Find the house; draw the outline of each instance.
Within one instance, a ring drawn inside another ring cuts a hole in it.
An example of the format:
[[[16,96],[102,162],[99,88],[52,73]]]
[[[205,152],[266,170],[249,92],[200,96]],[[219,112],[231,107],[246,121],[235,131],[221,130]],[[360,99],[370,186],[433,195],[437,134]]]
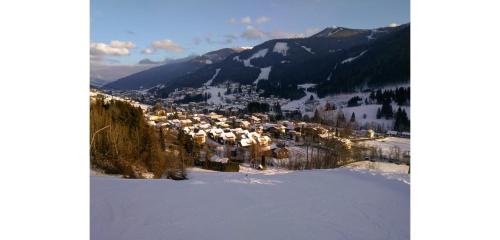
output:
[[[207,130],[211,128],[211,125],[208,123],[202,122],[199,124],[199,128],[203,130]]]
[[[288,158],[289,154],[289,149],[286,147],[277,147],[273,149],[272,150],[272,156],[275,158],[279,159]]]
[[[240,122],[240,127],[244,129],[248,129],[250,126],[250,122],[245,120],[241,121]]]
[[[257,142],[254,139],[250,138],[242,138],[242,139],[238,141],[238,146],[241,147],[245,148],[250,146],[255,143]]]
[[[244,130],[240,128],[235,128],[237,129],[233,129],[233,133],[235,134],[237,142],[238,141],[242,139],[242,138],[246,138],[246,134],[250,133],[247,131],[249,130]]]
[[[231,132],[224,132],[222,135],[222,139],[224,143],[234,143],[236,140],[236,136]]]
[[[375,136],[375,134],[374,130],[370,129],[368,130],[367,131],[367,137],[370,138],[374,138]]]
[[[287,135],[289,139],[295,139],[296,137],[300,137],[301,135],[301,133],[299,131],[291,130],[287,132]]]
[[[209,137],[215,140],[216,140],[220,137],[223,132],[223,130],[218,128],[212,128],[211,130],[210,128],[209,134],[208,132]]]
[[[392,136],[397,136],[398,134],[398,132],[393,130],[388,130],[386,133],[387,135]]]
[[[201,130],[200,130],[195,134],[194,139],[197,144],[204,144],[206,140],[206,135],[205,131]]]
[[[184,120],[180,120],[181,127],[190,126],[192,125],[192,121],[190,119],[186,119]]]
[[[251,123],[257,124],[260,123],[261,120],[257,117],[252,115],[249,119]]]

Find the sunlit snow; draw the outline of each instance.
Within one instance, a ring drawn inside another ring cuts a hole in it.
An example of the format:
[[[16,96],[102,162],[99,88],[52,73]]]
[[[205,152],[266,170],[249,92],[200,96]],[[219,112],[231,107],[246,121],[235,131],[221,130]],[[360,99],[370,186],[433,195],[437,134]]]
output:
[[[271,66],[268,67],[259,69],[261,70],[261,71],[259,75],[255,81],[254,82],[255,85],[257,85],[260,80],[268,80],[269,75],[271,70]]]
[[[342,64],[349,63],[355,60],[363,55],[368,51],[366,50],[362,52],[358,55],[354,57],[351,57],[346,59],[341,62]]]
[[[288,55],[287,54],[287,52],[289,48],[287,43],[285,42],[276,42],[276,43],[273,49],[273,52],[276,52],[282,54],[284,56]]]

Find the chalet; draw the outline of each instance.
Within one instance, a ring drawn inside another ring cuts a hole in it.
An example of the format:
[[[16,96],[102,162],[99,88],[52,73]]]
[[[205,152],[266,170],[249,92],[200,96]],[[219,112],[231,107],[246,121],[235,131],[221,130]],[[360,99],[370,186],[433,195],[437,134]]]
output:
[[[256,143],[256,141],[254,139],[250,138],[242,138],[242,139],[238,141],[238,146],[241,147],[245,148],[251,146],[251,145]]]
[[[291,130],[287,132],[287,134],[288,138],[293,139],[297,138],[295,137],[300,137],[301,135],[300,131]]]
[[[246,138],[246,134],[250,133],[247,131],[249,130],[244,130],[240,128],[235,128],[237,129],[233,129],[233,133],[234,133],[236,137],[236,141],[237,139],[238,141],[244,138]]]
[[[200,123],[201,120],[200,117],[196,116],[192,118],[192,121],[195,123]]]
[[[236,136],[231,132],[224,132],[222,135],[221,141],[222,139],[223,143],[234,143],[236,140]]]
[[[286,147],[277,147],[273,149],[272,150],[272,156],[275,158],[279,159],[288,158],[289,156],[289,149]]]
[[[201,130],[200,130],[195,134],[194,139],[197,144],[204,144],[206,140],[206,135],[205,131]]]
[[[198,127],[203,130],[207,130],[211,128],[211,125],[207,123],[203,122],[200,122],[200,125],[199,123]]]
[[[269,121],[269,116],[267,114],[257,113],[253,115],[255,116],[261,120],[262,121]]]
[[[249,119],[251,123],[256,124],[260,123],[261,120],[257,117],[255,116],[251,116]]]
[[[224,133],[222,129],[217,128],[213,128],[209,131],[208,135],[210,138],[216,140],[220,138],[218,137],[220,137],[222,133]]]
[[[244,120],[240,122],[240,127],[244,129],[248,129],[250,126],[250,122],[245,120]]]
[[[190,126],[192,125],[192,121],[190,119],[186,119],[184,120],[180,120],[181,127]]]

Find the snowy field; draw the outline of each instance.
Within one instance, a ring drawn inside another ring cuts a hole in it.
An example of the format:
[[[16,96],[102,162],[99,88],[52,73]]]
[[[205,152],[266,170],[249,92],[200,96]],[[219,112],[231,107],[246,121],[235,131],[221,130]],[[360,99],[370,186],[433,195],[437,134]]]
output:
[[[386,162],[375,162],[365,161],[361,161],[359,162],[355,162],[344,167],[348,168],[359,169],[364,169],[373,172],[383,172],[382,175],[390,175],[393,173],[399,173],[403,174],[408,173],[409,167],[408,165],[398,164]]]
[[[190,171],[189,175],[190,179],[185,181],[159,180],[129,180],[106,176],[90,176],[91,239],[229,239],[367,239],[409,239],[410,229],[410,193],[409,176],[405,174],[385,173],[354,169],[344,168],[331,170],[317,170],[260,174],[254,172],[236,173],[226,173],[202,171]]]
[[[211,95],[209,99],[207,101],[208,104],[223,105],[226,103],[218,96],[219,92],[221,96],[226,97],[224,94],[225,93],[227,89],[225,88],[220,88],[216,86],[208,86],[206,90],[202,93],[208,93]]]
[[[392,119],[387,120],[383,118],[379,119],[376,118],[377,109],[382,107],[382,105],[374,104],[367,105],[363,104],[359,106],[351,107],[347,107],[347,102],[353,97],[358,96],[364,99],[369,97],[370,92],[361,92],[345,94],[340,94],[330,95],[323,98],[318,98],[317,94],[313,92],[307,91],[307,88],[314,87],[316,84],[309,83],[298,85],[298,88],[306,89],[305,90],[306,95],[300,99],[294,100],[282,106],[282,110],[299,110],[303,115],[307,115],[310,117],[314,116],[314,111],[306,112],[305,103],[311,96],[319,102],[319,106],[324,107],[326,103],[335,104],[339,110],[340,108],[348,120],[353,112],[354,112],[357,122],[363,125],[368,123],[381,125],[381,127],[388,129],[392,129],[393,123]],[[322,119],[331,119],[336,116],[336,111],[331,111],[322,113]],[[400,84],[398,85],[392,85],[381,88],[382,90],[391,89],[395,89],[401,87],[409,87],[409,84]],[[402,109],[405,109],[409,119],[411,119],[410,112],[410,106],[401,106]],[[392,105],[393,111],[397,111],[399,106],[393,102]],[[364,114],[366,114],[366,118],[362,118]]]
[[[410,147],[410,138],[391,137],[387,137],[387,138],[372,140],[360,142],[362,144],[364,144],[368,146],[373,146],[377,147],[381,149],[384,155],[388,155],[391,151],[391,150],[394,146],[398,147],[401,151],[401,153],[410,152],[411,148]]]

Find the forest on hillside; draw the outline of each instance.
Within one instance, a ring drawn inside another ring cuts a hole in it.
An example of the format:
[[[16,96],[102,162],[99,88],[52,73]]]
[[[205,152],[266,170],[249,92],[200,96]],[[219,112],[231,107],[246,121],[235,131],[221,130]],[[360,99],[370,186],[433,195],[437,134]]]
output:
[[[181,179],[186,177],[182,163],[176,155],[177,151],[167,151],[164,138],[165,134],[162,131],[148,125],[145,119],[141,108],[133,106],[125,102],[112,100],[106,102],[102,96],[98,96],[90,105],[90,157],[91,167],[100,169],[110,174],[121,174],[127,177],[134,178],[144,178],[143,173],[153,173],[155,178],[167,177],[168,178],[179,178]]]

